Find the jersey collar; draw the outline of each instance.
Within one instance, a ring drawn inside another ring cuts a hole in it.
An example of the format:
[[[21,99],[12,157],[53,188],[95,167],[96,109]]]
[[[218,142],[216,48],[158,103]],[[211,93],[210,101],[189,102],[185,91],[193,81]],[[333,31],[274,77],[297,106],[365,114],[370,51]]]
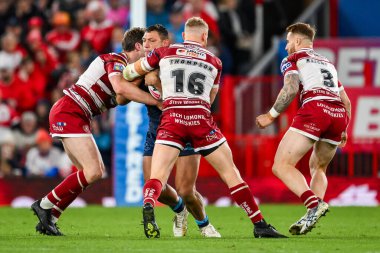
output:
[[[198,46],[203,47],[200,43],[194,41],[188,40],[186,40],[182,43],[189,44],[193,44]]]

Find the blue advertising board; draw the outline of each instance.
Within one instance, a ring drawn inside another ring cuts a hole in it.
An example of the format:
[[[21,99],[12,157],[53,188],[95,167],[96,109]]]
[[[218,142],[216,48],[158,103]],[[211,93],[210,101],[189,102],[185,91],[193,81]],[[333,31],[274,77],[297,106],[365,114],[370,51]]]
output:
[[[146,132],[148,128],[148,118],[145,105],[132,102],[125,106],[119,106],[116,108],[115,117],[113,142],[114,164],[114,193],[117,206],[142,206],[142,201],[143,187],[144,183],[142,166],[144,145],[145,142]]]

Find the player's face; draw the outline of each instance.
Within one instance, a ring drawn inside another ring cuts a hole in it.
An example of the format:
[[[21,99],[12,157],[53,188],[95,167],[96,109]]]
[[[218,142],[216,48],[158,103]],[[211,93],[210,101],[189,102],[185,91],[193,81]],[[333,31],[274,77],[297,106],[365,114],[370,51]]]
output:
[[[295,52],[296,51],[295,44],[296,40],[296,36],[290,32],[287,35],[287,43],[285,49],[288,53],[289,55]]]
[[[143,46],[145,53],[146,54],[153,50],[154,49],[163,46],[163,39],[162,41],[157,31],[153,31],[151,32],[146,32],[143,37]]]

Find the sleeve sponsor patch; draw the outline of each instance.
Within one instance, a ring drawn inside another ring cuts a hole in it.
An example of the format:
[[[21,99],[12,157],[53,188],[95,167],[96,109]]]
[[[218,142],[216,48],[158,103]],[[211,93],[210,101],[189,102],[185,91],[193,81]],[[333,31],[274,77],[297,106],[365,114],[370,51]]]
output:
[[[281,65],[281,71],[283,75],[287,69],[288,70],[292,65],[290,62],[286,61]]]
[[[113,69],[114,70],[119,71],[123,71],[125,67],[123,64],[119,63],[115,63]]]

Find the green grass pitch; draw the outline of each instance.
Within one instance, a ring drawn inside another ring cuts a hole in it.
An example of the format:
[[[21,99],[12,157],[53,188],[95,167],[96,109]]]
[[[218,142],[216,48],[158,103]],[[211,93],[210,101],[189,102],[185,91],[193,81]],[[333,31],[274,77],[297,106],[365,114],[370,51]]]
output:
[[[65,252],[83,252],[87,253],[100,252],[166,252],[216,253],[229,252],[326,252],[380,252],[380,207],[331,207],[327,216],[321,219],[314,230],[305,236],[292,236],[287,232],[288,226],[304,214],[304,207],[297,205],[262,205],[261,209],[268,222],[272,224],[280,231],[289,235],[289,239],[253,239],[252,225],[241,209],[236,207],[219,208],[210,206],[206,209],[212,223],[222,234],[222,238],[202,238],[192,217],[189,215],[189,226],[188,235],[183,238],[173,238],[172,233],[172,222],[173,214],[169,208],[163,207],[156,208],[156,217],[161,230],[161,239],[146,239],[141,224],[142,217],[140,208],[106,208],[94,206],[83,208],[69,208],[61,218],[59,225],[65,236],[61,237],[49,237],[38,234],[33,230],[38,220],[29,209],[22,209],[0,208],[0,252],[14,253],[21,252],[52,252],[56,253]]]

